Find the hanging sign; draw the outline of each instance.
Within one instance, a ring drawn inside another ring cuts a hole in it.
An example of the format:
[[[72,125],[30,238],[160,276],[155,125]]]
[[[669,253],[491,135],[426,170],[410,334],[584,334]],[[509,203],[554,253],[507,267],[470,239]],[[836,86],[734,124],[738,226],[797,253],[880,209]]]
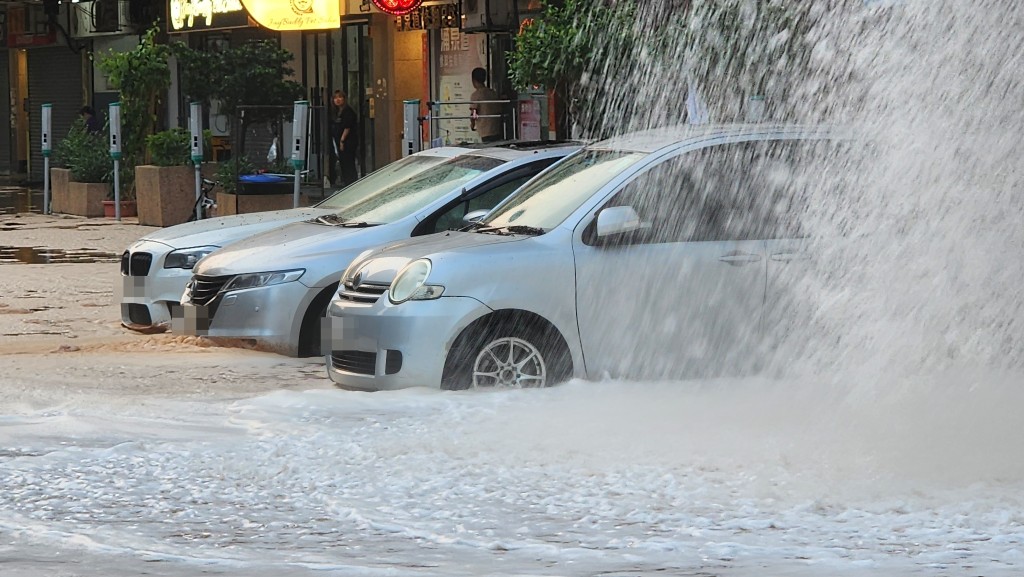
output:
[[[340,0],[241,0],[246,10],[254,21],[267,28],[278,31],[339,29],[341,24]]]
[[[422,0],[372,0],[373,4],[380,10],[389,14],[399,16],[407,14],[420,7]]]
[[[240,0],[169,0],[168,9],[170,32],[186,32],[200,30],[214,30],[250,26],[250,20]]]

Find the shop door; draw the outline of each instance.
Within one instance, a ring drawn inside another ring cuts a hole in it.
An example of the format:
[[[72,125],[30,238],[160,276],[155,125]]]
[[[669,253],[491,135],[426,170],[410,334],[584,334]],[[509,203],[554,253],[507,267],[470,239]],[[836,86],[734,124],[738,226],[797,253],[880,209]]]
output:
[[[356,111],[360,130],[360,141],[357,162],[361,174],[365,174],[377,168],[374,152],[374,126],[375,104],[371,81],[373,77],[372,63],[373,59],[372,44],[368,22],[345,23],[340,30],[331,33],[330,43],[331,53],[331,90],[340,89],[347,93],[349,105]]]

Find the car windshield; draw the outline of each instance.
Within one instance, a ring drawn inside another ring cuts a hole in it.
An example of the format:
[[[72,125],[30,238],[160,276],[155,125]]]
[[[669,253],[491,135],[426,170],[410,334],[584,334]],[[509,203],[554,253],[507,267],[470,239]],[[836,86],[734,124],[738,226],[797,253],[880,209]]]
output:
[[[525,186],[497,207],[479,225],[488,228],[529,227],[546,231],[558,225],[609,181],[645,156],[643,153],[606,150],[588,150],[572,156],[558,164],[545,174]]]
[[[317,208],[338,209],[354,204],[382,190],[390,187],[447,160],[444,156],[413,155],[391,163],[369,174],[337,192],[315,205]]]
[[[402,181],[377,191],[356,203],[337,212],[336,217],[341,222],[363,222],[375,224],[386,224],[407,216],[411,214],[478,176],[504,163],[505,161],[489,157],[473,155],[461,155],[439,164]]]

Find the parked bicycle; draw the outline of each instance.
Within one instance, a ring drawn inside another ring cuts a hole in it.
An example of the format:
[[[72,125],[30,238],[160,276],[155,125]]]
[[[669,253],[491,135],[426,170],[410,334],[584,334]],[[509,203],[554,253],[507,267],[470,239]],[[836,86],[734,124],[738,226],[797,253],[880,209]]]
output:
[[[190,216],[187,222],[192,222],[197,220],[197,216],[200,219],[205,219],[212,216],[212,212],[217,206],[216,202],[209,194],[216,186],[220,184],[219,181],[210,180],[204,177],[201,179],[200,194],[194,205]]]

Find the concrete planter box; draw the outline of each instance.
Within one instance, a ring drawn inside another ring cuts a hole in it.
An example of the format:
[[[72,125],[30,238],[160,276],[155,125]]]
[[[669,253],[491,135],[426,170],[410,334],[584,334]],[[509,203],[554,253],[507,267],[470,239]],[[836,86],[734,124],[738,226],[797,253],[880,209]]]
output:
[[[219,192],[217,196],[217,216],[224,216],[236,214],[288,209],[293,208],[294,194],[238,194]],[[300,206],[310,206],[310,199],[304,195],[300,195]]]
[[[140,165],[135,168],[135,179],[137,210],[140,225],[145,225],[165,227],[183,223],[189,220],[195,205],[195,169],[191,166],[170,166]],[[216,164],[203,164],[201,173],[207,178],[211,178],[216,172]]]
[[[52,212],[89,217],[104,217],[103,201],[107,198],[111,188],[110,183],[83,183],[70,180],[70,170],[59,168],[51,168],[51,206]]]

